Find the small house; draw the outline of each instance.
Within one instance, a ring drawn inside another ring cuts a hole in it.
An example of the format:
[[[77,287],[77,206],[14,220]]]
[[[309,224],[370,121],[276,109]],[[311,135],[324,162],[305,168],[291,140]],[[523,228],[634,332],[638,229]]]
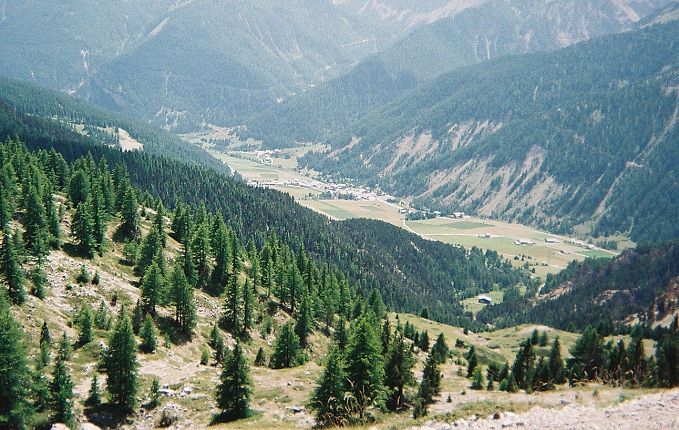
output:
[[[486,305],[492,305],[493,303],[491,298],[485,295],[479,296],[478,303]]]

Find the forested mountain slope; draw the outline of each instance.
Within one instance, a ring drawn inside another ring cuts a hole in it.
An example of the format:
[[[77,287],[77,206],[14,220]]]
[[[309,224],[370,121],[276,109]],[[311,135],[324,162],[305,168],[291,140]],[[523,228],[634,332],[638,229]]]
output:
[[[310,154],[306,160],[309,166],[334,175],[351,177],[401,194],[418,196],[421,205],[450,208],[546,225],[558,231],[570,231],[573,226],[594,219],[594,234],[629,233],[635,241],[662,241],[679,236],[679,228],[672,220],[679,216],[679,200],[669,197],[678,193],[677,170],[679,99],[677,88],[679,80],[679,23],[675,21],[631,32],[599,38],[551,53],[512,57],[462,69],[416,89],[381,110],[368,115],[354,129],[333,140],[330,154]]]
[[[390,225],[374,221],[333,222],[295,203],[289,195],[272,190],[249,187],[243,183],[207,167],[182,163],[136,151],[126,152],[95,144],[91,138],[85,137],[51,120],[22,114],[0,104],[0,127],[2,138],[18,136],[32,148],[56,148],[69,162],[90,152],[97,159],[104,155],[112,167],[120,163],[126,165],[132,183],[162,200],[170,208],[180,200],[195,206],[205,205],[208,209],[222,214],[243,243],[251,240],[260,245],[272,231],[285,243],[296,250],[304,249],[323,263],[342,271],[359,290],[365,292],[378,288],[386,298],[388,306],[417,313],[423,307],[429,307],[433,318],[467,324],[472,324],[457,302],[460,297],[468,297],[496,285],[502,288],[528,281],[528,276],[491,252],[471,251],[428,241]]]
[[[104,110],[90,103],[59,92],[16,80],[0,78],[0,102],[5,113],[13,113],[16,122],[4,123],[3,135],[13,136],[13,127],[18,127],[24,120],[34,124],[33,118],[47,118],[51,121],[39,122],[56,129],[62,128],[79,129],[79,134],[92,137],[96,140],[115,148],[124,148],[125,143],[121,142],[120,133],[121,129],[137,144],[142,146],[134,148],[156,155],[164,155],[184,162],[208,166],[222,172],[229,172],[228,167],[217,161],[203,150],[195,146],[188,145],[175,135],[153,126],[132,120],[122,115]],[[45,138],[58,140],[58,136],[43,133]],[[27,133],[33,133],[30,125],[22,129]],[[75,134],[68,134],[71,139],[79,139]]]
[[[572,263],[559,274],[548,277],[546,284],[533,302],[525,298],[517,298],[498,305],[485,308],[477,317],[482,322],[495,323],[501,326],[508,326],[529,321],[562,328],[572,327],[582,329],[591,324],[600,326],[611,333],[614,325],[639,322],[645,325],[670,324],[673,315],[679,313],[679,245],[674,242],[663,245],[644,247],[626,251],[613,260],[595,259]]]
[[[290,98],[247,121],[247,136],[260,139],[269,147],[290,145],[296,142],[321,141],[327,139],[340,130],[349,129],[351,124],[373,109],[377,109],[420,84],[457,68],[505,56],[543,51],[552,51],[591,38],[631,28],[635,23],[661,6],[667,4],[668,0],[641,1],[505,0],[481,2],[452,16],[418,28],[391,47],[364,60],[349,72],[308,91]]]

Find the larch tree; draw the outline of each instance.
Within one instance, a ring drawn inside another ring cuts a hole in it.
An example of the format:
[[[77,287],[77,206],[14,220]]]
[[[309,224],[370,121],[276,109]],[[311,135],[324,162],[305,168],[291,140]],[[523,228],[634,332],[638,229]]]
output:
[[[316,412],[316,420],[318,425],[323,426],[341,426],[345,424],[351,413],[350,406],[345,399],[348,381],[342,354],[337,347],[333,347],[329,353],[325,367],[311,398],[311,406]]]
[[[242,304],[241,301],[240,287],[237,279],[235,276],[229,280],[229,284],[226,290],[225,295],[221,322],[224,329],[229,332],[235,335],[240,335],[241,331]]]
[[[385,368],[385,385],[388,389],[387,406],[392,410],[398,410],[404,407],[406,400],[404,392],[405,387],[414,381],[413,369],[415,362],[411,349],[406,344],[401,334],[396,334],[393,339],[388,350]]]
[[[137,374],[138,366],[136,354],[136,344],[131,324],[129,318],[121,311],[107,348],[103,354],[102,369],[107,376],[107,390],[113,403],[122,410],[126,412],[132,412],[136,403],[136,395],[138,387],[138,378]]]
[[[224,365],[220,377],[220,383],[217,387],[217,405],[222,414],[219,418],[227,420],[234,420],[247,417],[249,413],[249,404],[251,396],[251,392],[249,370],[249,366],[246,360],[239,342],[237,342],[233,352],[229,353],[224,362]]]
[[[19,304],[23,303],[25,299],[24,279],[24,273],[20,263],[18,253],[16,252],[14,240],[8,234],[4,234],[0,258],[0,268],[7,284],[7,293],[12,303]]]
[[[75,240],[81,254],[88,258],[93,258],[96,251],[96,243],[93,232],[94,228],[94,223],[91,212],[91,205],[87,202],[82,202],[77,205],[72,221],[71,235]]]
[[[172,301],[175,308],[175,322],[181,333],[190,338],[195,327],[196,323],[196,310],[193,292],[193,289],[189,283],[182,268],[179,264],[175,264],[172,276],[172,289],[171,291]]]
[[[66,362],[66,358],[69,354],[68,349],[68,338],[64,337],[61,342],[55,363],[52,380],[50,387],[50,399],[52,415],[51,418],[53,422],[71,425],[74,423],[73,410],[73,401],[74,395],[73,390],[74,386]]]
[[[277,369],[294,367],[302,363],[303,359],[301,351],[299,337],[295,334],[293,326],[290,321],[282,326],[280,331],[276,339],[273,353],[270,360],[270,367]]]
[[[12,315],[9,305],[4,297],[4,293],[0,291],[0,428],[26,428],[31,419],[34,410],[29,400],[30,373],[27,363],[27,349],[23,339],[20,327]]]
[[[346,353],[347,374],[353,396],[356,400],[361,421],[366,409],[370,404],[381,404],[384,392],[384,358],[382,354],[382,347],[379,337],[379,325],[371,310],[367,311],[360,317],[352,331]]]

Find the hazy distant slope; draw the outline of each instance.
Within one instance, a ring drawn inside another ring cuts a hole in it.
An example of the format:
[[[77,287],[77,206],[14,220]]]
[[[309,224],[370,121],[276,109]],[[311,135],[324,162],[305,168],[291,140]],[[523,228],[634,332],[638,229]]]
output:
[[[123,2],[74,0],[67,2],[24,0],[13,2],[2,0],[0,4],[0,75],[36,82],[60,90],[76,91],[109,108],[127,112],[169,127],[194,126],[204,120],[225,123],[236,122],[275,100],[306,88],[311,84],[340,75],[368,55],[382,50],[406,34],[417,24],[446,16],[479,0],[438,0],[431,2],[408,0],[373,2],[336,2],[329,0],[296,0],[284,2],[273,0],[189,0],[127,1]]]
[[[354,130],[333,141],[333,152],[327,157],[308,156],[306,161],[324,172],[350,176],[404,194],[419,196],[424,204],[462,208],[480,213],[545,224],[563,230],[593,218],[599,219],[595,229],[603,233],[630,232],[636,240],[655,241],[679,236],[679,227],[671,220],[679,217],[679,199],[668,197],[679,192],[677,153],[679,149],[679,100],[677,90],[679,79],[679,23],[675,22],[638,31],[604,37],[551,53],[509,58],[462,69],[415,90],[361,122]]]
[[[382,106],[420,83],[456,68],[508,55],[555,50],[589,38],[622,31],[670,0],[639,1],[635,0],[614,1],[546,0],[495,0],[486,2],[476,2],[478,7],[466,8],[453,16],[418,28],[392,47],[363,61],[347,74],[300,95],[291,98],[248,121],[249,136],[264,140],[268,146],[287,145],[295,141],[315,141],[324,140],[371,110]]]

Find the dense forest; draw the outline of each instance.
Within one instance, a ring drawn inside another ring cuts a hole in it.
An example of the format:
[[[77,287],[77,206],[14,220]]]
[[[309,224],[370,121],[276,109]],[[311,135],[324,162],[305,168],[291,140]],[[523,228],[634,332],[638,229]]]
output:
[[[227,223],[243,243],[252,240],[260,246],[271,230],[287,244],[297,251],[304,250],[334,268],[341,269],[360,290],[366,292],[378,287],[391,309],[416,312],[427,306],[434,320],[471,326],[473,322],[456,304],[459,297],[468,297],[492,287],[502,288],[519,283],[528,283],[528,274],[513,267],[493,252],[470,251],[425,240],[418,236],[378,221],[356,221],[334,222],[294,203],[290,196],[276,191],[249,187],[243,183],[209,168],[180,162],[139,152],[123,152],[99,145],[51,120],[28,116],[6,108],[0,110],[0,129],[5,137],[17,136],[30,147],[36,149],[56,148],[68,162],[90,153],[96,160],[104,156],[111,165],[125,164],[132,183],[153,196],[159,197],[167,207],[173,208],[179,200],[194,206],[202,205],[223,215]]]
[[[316,169],[340,177],[350,177],[402,195],[420,196],[418,203],[429,208],[458,209],[541,224],[558,231],[570,232],[573,226],[595,218],[594,235],[624,232],[640,243],[674,239],[679,233],[673,220],[678,213],[677,200],[666,197],[677,193],[676,166],[670,154],[677,153],[677,96],[674,86],[679,45],[675,42],[679,24],[675,21],[634,31],[599,38],[551,53],[511,57],[457,70],[412,91],[378,111],[371,114],[346,133],[332,140],[333,155],[309,154],[303,162]],[[527,203],[537,196],[542,196],[536,204]]]
[[[627,324],[636,322],[642,325],[653,325],[664,320],[679,309],[679,246],[675,241],[664,245],[644,246],[624,252],[614,259],[589,259],[582,262],[571,262],[567,268],[555,275],[548,275],[544,286],[537,297],[523,297],[516,295],[500,304],[484,308],[477,316],[478,321],[504,327],[527,322],[539,323],[563,329],[582,330],[589,325],[596,326],[604,334],[630,330]]]

